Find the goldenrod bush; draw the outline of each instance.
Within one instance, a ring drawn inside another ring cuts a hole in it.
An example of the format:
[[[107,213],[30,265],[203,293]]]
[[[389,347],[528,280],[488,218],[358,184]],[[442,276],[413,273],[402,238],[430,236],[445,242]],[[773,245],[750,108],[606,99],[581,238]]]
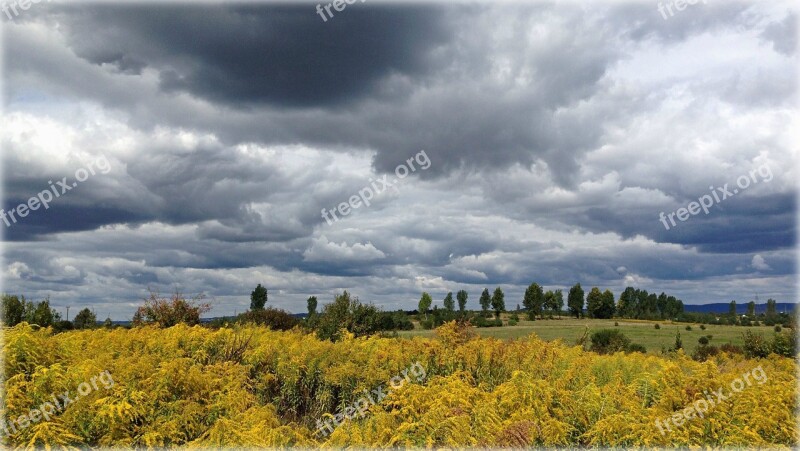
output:
[[[344,331],[341,342],[322,341],[299,330],[280,332],[252,325],[213,330],[197,326],[76,331],[58,334],[23,323],[4,331],[3,418],[16,418],[66,390],[74,393],[80,384],[107,369],[115,382],[108,390],[102,387],[75,401],[59,414],[21,429],[5,438],[7,444],[16,447],[69,446],[190,447],[386,447],[659,446],[791,446],[796,445],[796,361],[774,355],[757,360],[721,353],[701,363],[681,354],[670,357],[623,353],[600,355],[558,342],[545,342],[532,335],[524,340],[506,341],[476,337],[452,322],[439,328],[437,338],[355,338]],[[316,422],[353,403],[364,392],[385,384],[417,360],[425,368],[426,378],[394,390],[364,417],[345,421],[328,436],[316,435]],[[760,365],[768,379],[764,384],[753,383],[709,411],[662,435],[655,424],[723,386],[729,394],[731,382]]]

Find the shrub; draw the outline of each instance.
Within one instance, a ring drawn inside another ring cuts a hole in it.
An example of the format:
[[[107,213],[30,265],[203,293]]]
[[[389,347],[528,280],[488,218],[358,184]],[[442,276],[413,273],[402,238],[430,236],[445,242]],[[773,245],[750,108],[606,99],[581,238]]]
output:
[[[693,360],[700,362],[704,362],[710,357],[717,355],[721,350],[715,346],[711,345],[712,346],[700,346],[695,349],[691,356]]]
[[[271,329],[283,331],[291,329],[300,323],[299,319],[287,312],[269,306],[268,308],[251,310],[241,314],[237,317],[237,321],[241,323],[247,323],[265,326]]]
[[[616,322],[614,324],[615,327],[619,326],[619,324],[620,323]]]
[[[618,330],[610,329],[604,329],[591,334],[591,345],[590,350],[601,354],[609,354],[625,350],[629,347],[631,343],[630,339]]]
[[[708,345],[709,341],[708,337],[702,336],[698,339],[699,344],[703,346]]]
[[[643,354],[647,352],[645,347],[642,345],[634,343],[632,343],[627,347],[626,352],[629,353],[636,352],[643,353]]]
[[[360,303],[357,297],[353,297],[345,290],[341,295],[336,296],[333,303],[325,305],[317,320],[317,327],[316,334],[320,339],[338,341],[341,337],[341,330],[345,329],[357,337],[373,334],[381,330],[381,312],[373,305]]]
[[[433,319],[428,319],[426,320],[421,320],[420,322],[420,326],[425,330],[429,330],[433,329],[434,323]]]
[[[771,345],[765,340],[763,336],[759,334],[755,334],[748,330],[743,334],[744,340],[744,353],[747,358],[763,358],[768,356],[771,351]]]
[[[204,295],[198,295],[188,301],[180,292],[176,291],[169,299],[160,297],[158,292],[150,291],[149,298],[145,299],[144,305],[138,308],[134,315],[132,322],[134,326],[140,326],[146,324],[155,324],[161,327],[171,327],[180,323],[191,325],[197,325],[200,321],[200,315],[211,310],[210,304],[206,303],[197,303],[204,298]]]
[[[780,333],[782,330],[781,326],[780,325],[776,325],[774,326],[774,330],[776,333]]]
[[[692,329],[693,328],[689,325],[688,324],[685,328],[686,331],[691,331]]]
[[[705,324],[702,324],[699,326],[701,330],[706,330],[706,328]]]
[[[775,334],[770,347],[772,352],[785,357],[794,358],[797,354],[797,345],[796,334],[792,328],[786,333]]]
[[[655,329],[659,329],[661,328],[660,325],[661,324],[656,323],[654,326]]]
[[[513,319],[511,319],[508,321],[508,325],[511,326],[516,326],[518,323],[518,321]]]
[[[730,343],[725,343],[719,347],[719,351],[724,352],[726,352],[732,354],[742,354],[745,352],[744,351],[740,346],[734,345]]]

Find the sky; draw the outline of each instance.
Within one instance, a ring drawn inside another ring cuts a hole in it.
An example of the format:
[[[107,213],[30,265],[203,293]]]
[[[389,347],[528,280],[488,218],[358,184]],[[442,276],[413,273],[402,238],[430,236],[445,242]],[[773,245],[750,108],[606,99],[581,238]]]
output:
[[[3,241],[2,290],[36,300],[49,297],[56,310],[91,308],[100,319],[128,320],[150,290],[206,295],[217,317],[247,310],[251,290],[260,282],[269,289],[268,305],[303,313],[308,296],[316,295],[324,305],[343,289],[386,310],[415,308],[423,290],[439,305],[448,291],[468,290],[468,308],[477,309],[481,290],[502,286],[509,309],[517,305],[530,282],[565,291],[575,283],[620,292],[627,286],[675,295],[687,304],[774,299],[794,303],[797,291],[798,68],[797,7],[790,1],[750,2],[707,1],[659,10],[657,2],[383,3],[373,0],[318,11],[315,4],[70,4],[48,1],[2,14],[3,64],[2,110]]]

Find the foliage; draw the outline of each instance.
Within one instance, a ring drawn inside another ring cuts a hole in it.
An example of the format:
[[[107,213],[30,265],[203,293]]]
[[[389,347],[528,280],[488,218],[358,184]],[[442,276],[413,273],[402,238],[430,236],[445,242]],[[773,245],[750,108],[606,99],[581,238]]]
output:
[[[25,308],[25,299],[23,295],[21,300],[15,295],[3,294],[2,298],[2,320],[5,325],[10,326],[14,326],[23,321]]]
[[[698,339],[698,343],[702,346],[708,345],[709,341],[709,340],[706,336],[702,336]]]
[[[692,329],[693,328],[689,325],[687,325],[686,327],[685,325],[685,330],[687,331],[691,331]]]
[[[372,304],[362,304],[357,297],[353,297],[345,290],[341,295],[337,295],[332,303],[325,305],[314,324],[317,337],[325,340],[338,341],[350,334],[356,337],[364,336],[384,331],[400,329],[405,330],[413,329],[413,325],[406,315],[401,311],[394,313],[382,312]]]
[[[602,354],[609,354],[624,351],[630,346],[631,340],[620,331],[612,329],[603,329],[596,332],[591,335],[591,343],[590,350]]]
[[[425,315],[427,319],[427,313],[431,306],[432,302],[432,298],[427,292],[423,292],[419,301],[418,305],[418,309],[419,313]]]
[[[308,318],[310,318],[317,314],[317,311],[318,301],[316,296],[310,296],[307,300],[307,306]]]
[[[557,342],[544,342],[535,336],[509,341],[478,337],[463,323],[449,322],[437,330],[437,338],[396,339],[343,333],[339,342],[324,341],[297,328],[282,332],[259,326],[238,324],[216,329],[181,324],[165,329],[152,326],[74,331],[60,334],[23,323],[4,331],[3,356],[4,418],[17,418],[59,393],[76,391],[79,385],[107,369],[114,379],[114,387],[100,388],[79,399],[57,416],[11,434],[4,444],[10,448],[172,448],[497,448],[788,448],[796,446],[798,428],[795,418],[798,363],[774,354],[754,362],[741,355],[721,352],[701,364],[678,352],[666,357],[636,353],[601,355]],[[381,386],[415,361],[425,367],[426,377],[395,390],[364,418],[346,421],[328,437],[315,436],[315,421],[356,400],[365,391]],[[764,385],[755,383],[682,426],[661,435],[654,424],[703,397],[703,392],[731,386],[731,382],[760,366],[769,379]]]
[[[465,311],[468,298],[468,293],[464,290],[462,289],[457,292],[456,297],[458,302],[459,310],[462,313],[466,312]]]
[[[523,300],[523,304],[528,315],[528,320],[534,320],[537,315],[542,315],[544,303],[545,300],[543,290],[537,283],[533,283],[526,289]]]
[[[656,323],[654,326],[655,329],[659,329],[661,328],[660,325],[661,324]]]
[[[251,310],[258,310],[263,309],[268,301],[268,290],[259,283],[256,288],[252,291],[250,296],[251,300],[250,307]]]
[[[498,285],[494,291],[491,300],[491,305],[495,312],[495,317],[499,318],[501,312],[505,311],[504,294],[502,290]]]
[[[579,282],[577,284],[570,288],[568,295],[568,307],[571,313],[577,318],[581,316],[583,312],[584,300],[584,292]]]
[[[264,309],[251,310],[241,314],[237,317],[237,321],[242,323],[259,325],[267,327],[274,330],[290,330],[301,322],[296,317],[287,312],[271,307]]]
[[[489,327],[502,327],[503,323],[501,319],[497,318],[493,319],[488,319],[482,315],[477,315],[471,319],[471,324],[475,326],[480,328]]]
[[[154,324],[160,327],[171,327],[180,323],[190,325],[194,325],[200,323],[200,316],[211,309],[210,304],[206,303],[199,303],[200,300],[204,299],[204,295],[197,295],[191,300],[187,300],[180,292],[176,291],[169,299],[161,297],[158,292],[150,291],[149,298],[145,299],[144,305],[140,306],[135,313],[133,319],[133,326],[139,326],[150,324]]]
[[[767,357],[771,352],[781,356],[793,358],[797,356],[797,338],[795,330],[790,328],[788,333],[776,333],[771,340],[765,338],[760,334],[756,334],[748,330],[743,334],[744,340],[744,344],[743,348],[745,356],[749,358],[762,358]]]
[[[693,360],[700,362],[706,362],[710,357],[714,357],[720,353],[720,349],[715,346],[711,345],[712,346],[700,346],[695,349],[691,356]]]
[[[73,321],[73,325],[75,329],[81,329],[92,328],[96,327],[96,321],[97,323],[96,315],[89,308],[84,308],[76,315]]]
[[[451,311],[451,312],[455,310],[455,303],[453,298],[453,294],[452,292],[448,292],[443,301],[443,305],[446,310]]]
[[[563,306],[563,296],[561,290],[551,291],[553,290],[548,290],[544,295],[544,307],[548,310],[550,318],[552,318],[554,314],[559,314]]]
[[[614,297],[612,292],[608,290],[602,293],[600,291],[598,287],[593,287],[587,297],[587,310],[590,318],[596,318],[605,319],[610,318],[614,315],[615,309]]]
[[[479,300],[483,314],[486,316],[490,306],[491,302],[491,297],[489,293],[488,288],[485,288],[483,291]]]

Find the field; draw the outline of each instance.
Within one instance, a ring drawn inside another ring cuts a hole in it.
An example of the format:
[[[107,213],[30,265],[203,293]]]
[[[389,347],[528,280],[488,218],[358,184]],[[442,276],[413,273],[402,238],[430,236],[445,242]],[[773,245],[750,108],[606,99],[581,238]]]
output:
[[[633,354],[597,355],[574,346],[528,337],[510,341],[478,336],[451,323],[437,330],[435,337],[383,338],[377,336],[356,338],[346,333],[340,342],[323,341],[300,330],[279,332],[256,326],[215,329],[179,325],[169,328],[97,329],[56,334],[24,323],[4,330],[3,443],[13,447],[311,447],[517,447],[750,446],[755,447],[792,446],[797,443],[796,409],[797,362],[774,354],[760,360],[722,353],[701,364],[680,353],[669,356]],[[627,331],[640,327],[642,342],[650,327],[629,325]],[[567,320],[548,323],[566,325]]]
[[[562,317],[561,319],[529,321],[520,321],[518,325],[475,329],[480,336],[507,339],[523,338],[534,332],[539,338],[549,341],[559,339],[568,345],[573,345],[583,334],[588,326],[589,334],[601,329],[619,329],[635,343],[643,345],[650,354],[660,353],[662,346],[667,349],[673,347],[675,342],[676,332],[680,332],[684,350],[690,354],[698,345],[698,339],[702,336],[713,335],[710,344],[718,346],[729,342],[740,347],[743,343],[742,334],[748,330],[768,336],[773,333],[773,327],[761,326],[746,327],[723,325],[705,325],[706,330],[701,330],[698,324],[676,323],[661,321],[627,320],[623,319],[579,319]],[[431,337],[435,334],[432,330],[423,330],[416,324],[417,329],[410,331],[403,331],[399,334],[404,337],[418,336]],[[687,325],[691,325],[692,331],[684,330]],[[657,323],[661,325],[660,330],[653,327]],[[614,326],[615,322],[620,326]]]

